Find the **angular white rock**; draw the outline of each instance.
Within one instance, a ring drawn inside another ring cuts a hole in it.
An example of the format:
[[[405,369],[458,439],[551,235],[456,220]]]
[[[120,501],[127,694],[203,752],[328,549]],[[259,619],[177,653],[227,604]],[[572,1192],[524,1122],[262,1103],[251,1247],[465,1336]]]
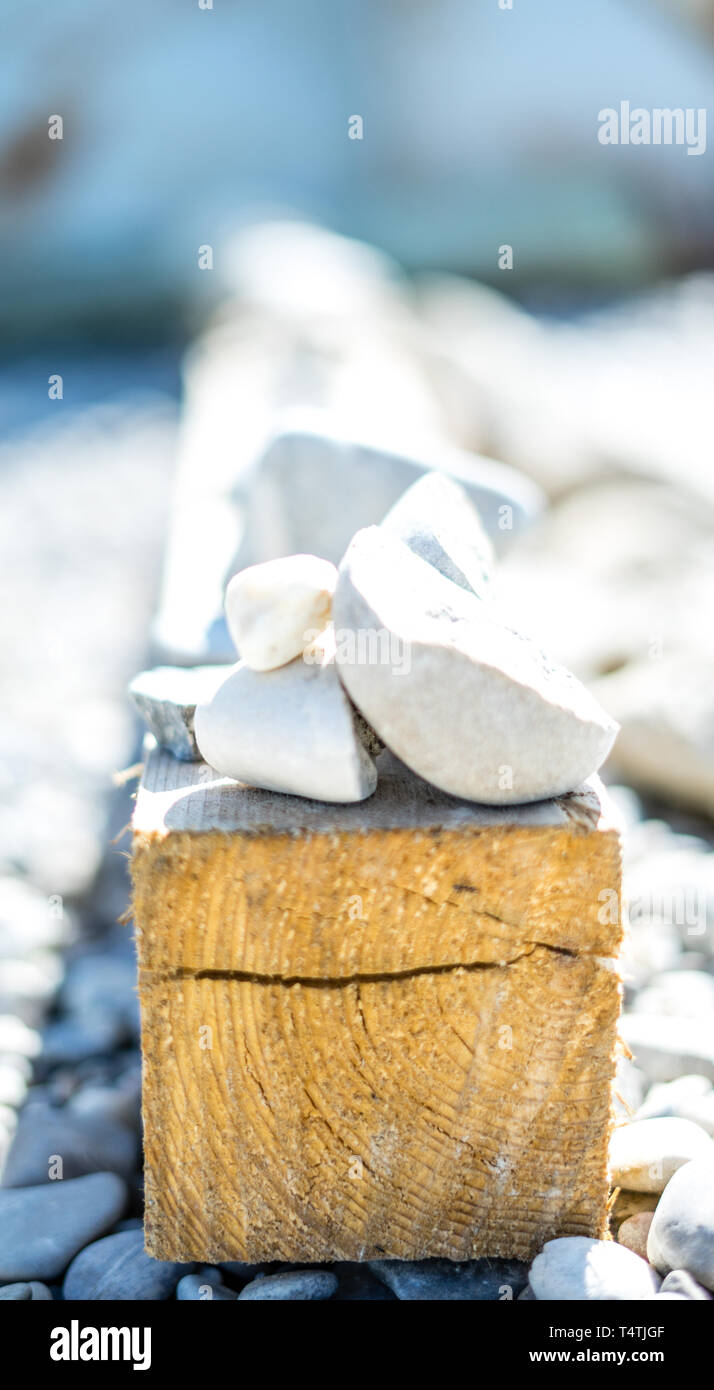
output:
[[[282,666],[299,656],[328,622],[337,575],[334,565],[313,555],[296,554],[250,567],[233,576],[228,585],[225,598],[226,617],[230,634],[243,661],[254,671],[269,671]]]
[[[537,1299],[561,1301],[618,1301],[651,1299],[659,1289],[660,1281],[656,1273],[644,1259],[618,1243],[577,1236],[557,1238],[548,1242],[534,1261],[529,1274],[529,1281]]]
[[[611,1184],[628,1190],[649,1193],[661,1193],[672,1176],[684,1164],[695,1159],[709,1157],[714,1163],[714,1143],[708,1134],[696,1124],[689,1120],[670,1117],[661,1117],[634,1121],[616,1128],[611,1137],[609,1155]]]
[[[583,687],[566,669],[552,665],[532,642],[504,626],[480,600],[444,577],[384,530],[375,526],[356,534],[341,564],[333,608],[340,675],[351,698],[388,748],[420,776],[450,794],[488,804],[515,804],[554,797],[575,789],[600,766],[611,748],[618,728]]]
[[[299,551],[316,553],[338,563],[356,530],[378,523],[411,485],[436,467],[463,486],[477,508],[487,531],[499,549],[543,511],[544,495],[524,474],[505,464],[440,443],[423,457],[400,453],[333,432],[299,425],[276,436],[261,458],[255,474],[238,563],[248,564]]]
[[[166,749],[179,759],[185,761],[200,761],[200,756],[194,734],[194,715],[197,702],[208,700],[225,677],[228,667],[223,664],[188,668],[164,666],[139,673],[130,684],[129,693],[136,707],[161,747]]]
[[[376,767],[361,738],[353,710],[339,680],[333,659],[318,651],[315,662],[299,659],[270,672],[256,673],[243,661],[232,669],[209,703],[197,706],[195,718],[196,739],[203,759],[221,775],[260,788],[332,802],[361,802],[375,791],[377,780]]]
[[[479,514],[463,487],[443,473],[431,472],[412,485],[393,506],[381,523],[382,528],[404,542],[410,550],[431,565],[446,578],[480,597],[486,597],[493,569],[493,547],[483,528]]]

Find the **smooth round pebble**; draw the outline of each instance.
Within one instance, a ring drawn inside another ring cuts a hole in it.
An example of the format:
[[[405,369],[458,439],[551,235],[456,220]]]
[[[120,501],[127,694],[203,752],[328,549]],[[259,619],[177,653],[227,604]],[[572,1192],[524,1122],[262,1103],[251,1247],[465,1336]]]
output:
[[[176,1297],[178,1301],[236,1301],[238,1297],[236,1292],[229,1289],[219,1279],[208,1278],[205,1273],[187,1274],[179,1282],[176,1288]]]
[[[335,1297],[335,1301],[396,1301],[396,1295],[383,1283],[374,1276],[366,1264],[357,1262],[340,1262],[333,1265],[333,1271],[338,1279],[338,1289]]]
[[[91,1082],[77,1090],[70,1098],[67,1104],[67,1110],[74,1114],[103,1122],[117,1122],[134,1129],[139,1127],[141,1106],[140,1082],[135,1083],[121,1080],[113,1085],[103,1085]]]
[[[35,1187],[0,1190],[0,1282],[13,1282],[21,1280],[54,1280],[60,1275],[76,1252],[114,1225],[126,1207],[129,1192],[126,1185],[115,1173],[96,1173],[81,1178],[47,1183]]]
[[[672,1117],[635,1120],[615,1129],[610,1142],[609,1161],[612,1184],[631,1190],[658,1193],[663,1191],[673,1174],[684,1164],[696,1158],[714,1157],[714,1142],[708,1134],[691,1121]]]
[[[653,1215],[649,1212],[642,1212],[626,1219],[620,1226],[617,1233],[617,1243],[624,1246],[643,1259],[647,1260],[647,1238]]]
[[[138,1300],[159,1301],[171,1297],[181,1277],[192,1270],[192,1264],[156,1260],[144,1252],[144,1236],[142,1228],[110,1235],[82,1249],[70,1265],[65,1278],[63,1292],[65,1300],[121,1301]]]
[[[111,1053],[122,1042],[122,1031],[113,1017],[95,1013],[79,1016],[68,1016],[48,1024],[42,1032],[42,1052],[38,1064],[44,1074],[59,1066],[70,1066],[87,1058]]]
[[[651,1299],[659,1290],[660,1281],[654,1270],[641,1258],[625,1247],[614,1242],[576,1236],[558,1238],[548,1242],[534,1261],[530,1271],[529,1280],[537,1299],[560,1301],[619,1301]]]
[[[299,1270],[270,1275],[255,1280],[245,1286],[238,1296],[239,1300],[265,1301],[290,1300],[322,1300],[331,1298],[338,1288],[338,1280],[332,1272],[324,1270]]]
[[[52,1301],[52,1294],[49,1288],[43,1283],[36,1281],[16,1283],[0,1286],[0,1301]]]
[[[648,1259],[663,1274],[683,1268],[708,1289],[714,1290],[714,1161],[696,1160],[681,1167],[670,1180],[658,1204],[648,1237]]]
[[[227,1274],[231,1280],[240,1280],[245,1284],[267,1271],[264,1263],[247,1263],[235,1261],[221,1262],[218,1268],[222,1274]]]
[[[436,1258],[416,1261],[382,1260],[369,1261],[369,1269],[402,1300],[436,1301],[457,1300],[480,1301],[495,1301],[510,1296],[514,1298],[527,1285],[528,1265],[517,1260],[483,1258],[461,1263]]]
[[[2,1186],[12,1188],[28,1187],[58,1179],[67,1180],[98,1172],[115,1172],[126,1179],[132,1174],[137,1158],[137,1135],[126,1126],[115,1121],[76,1114],[65,1108],[59,1108],[41,1103],[27,1106],[20,1115],[18,1126],[7,1157],[2,1179]]]
[[[661,1287],[660,1294],[674,1294],[692,1300],[706,1301],[714,1299],[714,1294],[699,1283],[685,1269],[676,1269],[666,1275]]]

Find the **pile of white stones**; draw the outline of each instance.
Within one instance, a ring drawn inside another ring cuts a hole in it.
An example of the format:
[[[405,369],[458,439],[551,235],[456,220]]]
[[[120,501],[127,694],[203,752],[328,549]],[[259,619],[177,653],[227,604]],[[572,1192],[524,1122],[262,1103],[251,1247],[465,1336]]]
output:
[[[199,756],[223,776],[255,787],[333,802],[357,802],[372,795],[379,779],[375,757],[384,745],[424,780],[452,795],[487,804],[523,803],[565,794],[582,784],[605,761],[618,727],[570,672],[548,660],[533,641],[510,627],[491,591],[493,553],[477,510],[463,488],[443,472],[426,473],[403,494],[381,523],[356,532],[339,566],[312,555],[295,555],[251,566],[230,580],[225,599],[227,625],[242,660],[207,676],[211,689],[194,708],[162,692],[155,673],[134,683],[133,695],[161,742],[183,756]]]

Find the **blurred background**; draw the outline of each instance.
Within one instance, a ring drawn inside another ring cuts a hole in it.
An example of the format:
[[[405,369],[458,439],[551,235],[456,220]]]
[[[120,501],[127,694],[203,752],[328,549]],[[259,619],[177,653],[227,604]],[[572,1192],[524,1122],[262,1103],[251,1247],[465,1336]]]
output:
[[[693,156],[681,145],[600,145],[597,113],[612,106],[714,109],[714,13],[708,0],[548,0],[502,8],[498,0],[273,0],[35,1],[31,13],[0,0],[0,516],[6,595],[0,612],[3,691],[0,950],[0,1155],[13,1144],[19,1108],[37,1135],[60,1108],[76,1173],[122,1161],[133,1184],[133,1217],[142,1209],[138,1159],[106,1151],[111,1123],[137,1134],[139,1058],[131,932],[116,923],[128,904],[124,836],[141,739],[124,688],[147,661],[226,659],[219,597],[237,555],[261,533],[260,468],[269,439],[294,420],[432,459],[455,447],[513,465],[542,489],[545,510],[504,549],[498,585],[523,626],[589,683],[624,728],[606,772],[624,818],[632,921],[625,1034],[635,1053],[621,1084],[635,1110],[656,1087],[691,1075],[714,1134],[714,857],[714,658],[711,641],[714,600],[714,145]],[[13,1184],[44,1180],[28,1159],[32,1135],[13,1159]],[[86,1124],[101,1124],[89,1158]]]

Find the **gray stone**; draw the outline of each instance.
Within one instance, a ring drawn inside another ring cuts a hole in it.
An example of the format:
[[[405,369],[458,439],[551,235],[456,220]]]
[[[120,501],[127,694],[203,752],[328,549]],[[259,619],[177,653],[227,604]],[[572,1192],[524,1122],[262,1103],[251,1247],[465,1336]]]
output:
[[[25,1283],[16,1283],[0,1286],[0,1301],[52,1301],[52,1294],[45,1284],[37,1281],[33,1281]]]
[[[160,1301],[171,1297],[181,1277],[194,1267],[190,1264],[157,1260],[144,1253],[144,1230],[138,1229],[109,1235],[83,1248],[69,1266],[64,1280],[63,1295],[65,1300],[121,1301],[134,1300]]]
[[[699,1283],[684,1269],[676,1269],[666,1275],[661,1286],[660,1295],[667,1294],[674,1294],[691,1300],[708,1301],[714,1299],[714,1294]]]
[[[445,1301],[449,1300],[494,1301],[515,1299],[526,1285],[528,1277],[528,1266],[521,1261],[495,1258],[491,1259],[484,1258],[462,1263],[456,1263],[442,1259],[415,1261],[383,1260],[369,1261],[369,1269],[402,1300]]]
[[[334,1301],[396,1301],[396,1296],[390,1288],[378,1279],[364,1263],[352,1262],[340,1262],[332,1265],[332,1270],[338,1278],[338,1288]]]
[[[116,1018],[96,1011],[82,1017],[66,1017],[50,1023],[42,1030],[42,1050],[38,1065],[44,1074],[56,1067],[70,1065],[94,1056],[98,1057],[111,1053],[123,1041],[123,1030]]]
[[[129,693],[136,707],[160,746],[168,750],[176,757],[185,761],[201,760],[194,735],[194,714],[197,701],[209,699],[225,675],[225,665],[208,665],[189,668],[163,666],[139,673],[130,684]]]
[[[530,1271],[529,1281],[538,1300],[569,1301],[621,1301],[650,1299],[658,1292],[660,1281],[656,1273],[645,1261],[628,1249],[613,1242],[576,1236],[559,1238],[549,1241],[534,1261]]]
[[[112,1171],[126,1178],[131,1176],[137,1160],[137,1139],[135,1134],[125,1126],[114,1121],[79,1115],[66,1108],[57,1108],[41,1103],[26,1106],[20,1115],[17,1129],[2,1174],[2,1186],[8,1188],[22,1188],[53,1181],[79,1178],[87,1174]]]
[[[0,1282],[35,1280],[52,1281],[60,1275],[77,1251],[111,1227],[119,1218],[126,1205],[128,1194],[127,1186],[115,1173],[96,1173],[75,1180],[59,1181],[30,1188],[0,1190]]]
[[[256,673],[243,662],[232,668],[210,702],[196,706],[195,723],[197,742],[205,761],[222,775],[256,787],[332,802],[356,802],[373,794],[377,784],[377,769],[361,738],[331,655],[312,651],[276,670]]]
[[[140,1077],[133,1077],[128,1074],[111,1085],[104,1085],[90,1082],[75,1092],[68,1101],[67,1108],[74,1114],[96,1120],[117,1122],[132,1129],[139,1128],[141,1107],[141,1084]]]
[[[480,517],[464,488],[443,473],[433,472],[426,475],[408,489],[387,514],[380,525],[402,542],[415,554],[432,566],[442,575],[466,590],[482,598],[488,594],[493,568],[493,548],[483,528]]]
[[[648,1259],[663,1275],[677,1269],[684,1269],[708,1289],[714,1290],[714,1161],[698,1159],[681,1167],[671,1179],[658,1203],[648,1237]]]
[[[322,1300],[331,1298],[338,1288],[338,1280],[332,1272],[320,1269],[306,1269],[284,1272],[259,1278],[246,1285],[238,1296],[239,1301]]]
[[[218,1267],[221,1272],[227,1273],[230,1278],[235,1281],[241,1281],[244,1283],[251,1281],[266,1271],[266,1266],[261,1263],[248,1263],[232,1261],[222,1262]]]
[[[257,470],[249,502],[245,531],[246,542],[237,567],[295,553],[316,554],[338,564],[355,531],[378,523],[411,485],[437,468],[464,487],[482,519],[487,533],[501,545],[542,511],[544,497],[539,488],[514,468],[442,444],[430,458],[403,455],[366,443],[315,430],[287,429],[275,438],[264,453]]]
[[[130,937],[125,955],[107,951],[88,951],[70,961],[60,993],[60,1005],[70,1013],[83,1016],[99,1010],[116,1018],[126,1026],[127,1022],[133,1025],[133,1014],[136,1002],[136,963]]]
[[[452,795],[488,804],[513,804],[551,798],[575,789],[598,768],[611,748],[618,728],[571,673],[549,662],[534,644],[502,624],[489,606],[446,578],[379,527],[356,534],[341,564],[333,606],[339,674],[353,702],[389,749],[424,779]]]
[[[185,1275],[179,1282],[176,1288],[176,1297],[178,1301],[237,1301],[238,1294],[224,1285],[219,1278],[217,1280],[209,1278],[204,1274],[197,1273]]]

